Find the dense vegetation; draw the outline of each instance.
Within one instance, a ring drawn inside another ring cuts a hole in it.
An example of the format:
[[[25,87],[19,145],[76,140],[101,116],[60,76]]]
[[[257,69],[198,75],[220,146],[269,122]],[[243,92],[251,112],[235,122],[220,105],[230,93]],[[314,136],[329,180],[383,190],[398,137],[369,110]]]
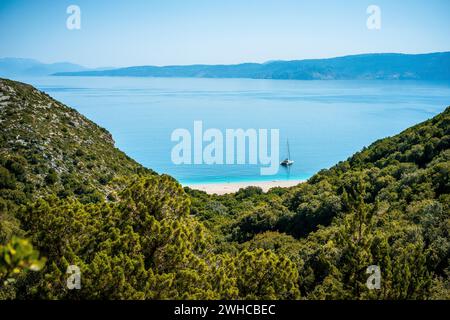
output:
[[[47,299],[314,299],[449,299],[450,207],[450,107],[441,114],[394,137],[381,140],[328,170],[323,170],[304,183],[289,189],[275,188],[266,193],[255,187],[243,189],[234,194],[218,196],[181,187],[173,178],[145,169],[116,149],[109,134],[71,109],[29,86],[0,79],[0,110],[2,129],[0,143],[0,298]],[[82,289],[70,291],[66,285],[68,265],[79,266],[82,277]],[[382,277],[380,290],[368,290],[366,268],[371,265],[379,265]]]
[[[30,86],[6,80],[0,80],[0,115],[2,130],[0,138],[0,197],[23,204],[33,196],[54,193],[61,197],[75,196],[86,202],[94,202],[112,193],[114,189],[109,184],[114,178],[136,174],[152,173],[144,168],[114,147],[114,142],[109,132],[90,121],[74,110],[65,106]]]

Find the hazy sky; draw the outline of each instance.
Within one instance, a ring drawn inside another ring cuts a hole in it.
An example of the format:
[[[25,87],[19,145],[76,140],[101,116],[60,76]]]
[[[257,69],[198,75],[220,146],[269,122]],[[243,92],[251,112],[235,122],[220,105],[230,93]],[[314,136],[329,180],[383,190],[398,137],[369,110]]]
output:
[[[307,1],[295,0],[131,0],[125,1],[103,0],[0,0],[0,57],[14,57],[33,58],[45,62],[68,61],[92,67],[103,66],[156,65],[204,63],[208,64],[250,62],[263,62],[269,60],[285,60],[328,57],[357,53],[388,52],[418,53],[440,51],[450,51],[450,0],[407,0],[403,1],[385,0],[311,0]],[[81,30],[70,30],[66,28],[67,7],[73,3],[81,8]],[[381,8],[381,30],[369,30],[366,26],[367,15],[366,10],[373,3]]]

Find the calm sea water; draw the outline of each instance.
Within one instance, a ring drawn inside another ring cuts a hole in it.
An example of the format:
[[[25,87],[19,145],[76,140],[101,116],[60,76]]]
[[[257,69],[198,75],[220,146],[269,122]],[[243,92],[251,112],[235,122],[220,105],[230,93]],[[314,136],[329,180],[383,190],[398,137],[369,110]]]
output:
[[[450,103],[450,83],[403,81],[306,81],[227,79],[134,78],[80,77],[46,77],[19,80],[32,84],[58,100],[74,108],[112,133],[117,147],[142,164],[160,173],[170,174],[183,183],[194,183],[263,180],[306,179],[321,169],[329,167],[378,139],[399,133],[406,128],[429,118],[444,110]],[[286,139],[289,137],[291,156],[296,162],[288,171],[281,166],[276,176],[260,176],[260,165],[174,165],[171,160],[171,151],[175,143],[170,140],[172,130],[179,128],[186,128],[192,131],[194,120],[202,120],[204,128],[233,129],[241,128],[246,129],[253,128],[280,129],[280,159],[286,156]]]

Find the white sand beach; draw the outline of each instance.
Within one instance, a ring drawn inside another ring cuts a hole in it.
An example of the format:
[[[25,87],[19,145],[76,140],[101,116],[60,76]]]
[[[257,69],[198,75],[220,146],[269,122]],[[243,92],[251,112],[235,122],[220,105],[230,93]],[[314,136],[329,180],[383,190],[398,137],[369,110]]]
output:
[[[192,184],[184,185],[192,189],[204,191],[209,194],[215,194],[220,195],[237,192],[239,189],[244,188],[251,186],[256,186],[261,188],[265,192],[272,188],[277,187],[290,187],[295,186],[301,183],[305,182],[305,180],[276,180],[272,181],[263,181],[235,182],[221,183],[199,184]]]

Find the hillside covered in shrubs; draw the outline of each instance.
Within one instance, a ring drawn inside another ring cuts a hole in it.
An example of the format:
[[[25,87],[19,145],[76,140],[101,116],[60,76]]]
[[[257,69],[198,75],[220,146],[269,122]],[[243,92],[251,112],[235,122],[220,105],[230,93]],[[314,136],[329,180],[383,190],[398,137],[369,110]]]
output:
[[[449,267],[450,249],[450,109],[393,137],[380,140],[330,169],[320,171],[306,182],[291,188],[275,188],[266,193],[253,186],[232,194],[219,196],[184,188],[174,179],[143,167],[115,148],[110,134],[78,113],[30,86],[7,80],[0,80],[0,121],[2,128],[0,139],[0,298],[43,299],[450,299]],[[82,289],[70,291],[66,285],[68,265],[78,265],[82,276]],[[380,289],[368,290],[366,268],[371,265],[379,266],[382,278]]]

